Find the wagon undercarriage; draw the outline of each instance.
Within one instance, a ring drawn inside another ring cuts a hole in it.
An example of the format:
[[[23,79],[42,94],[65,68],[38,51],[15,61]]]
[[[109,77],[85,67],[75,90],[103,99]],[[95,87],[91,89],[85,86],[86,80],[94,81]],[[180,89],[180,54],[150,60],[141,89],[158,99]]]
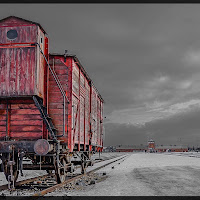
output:
[[[6,147],[5,150],[1,149],[1,158],[2,162],[1,167],[1,171],[4,172],[6,178],[8,182],[9,188],[14,188],[15,183],[17,180],[19,174],[23,177],[23,170],[45,170],[49,173],[55,173],[56,177],[58,183],[64,182],[67,176],[71,175],[73,173],[76,166],[79,165],[81,166],[81,173],[85,173],[86,167],[92,165],[91,156],[91,152],[72,152],[72,153],[61,151],[58,154],[55,150],[42,156],[37,154],[30,150],[31,149],[35,149],[29,146],[29,150],[30,151],[26,152],[26,146],[23,146],[24,141],[18,143],[9,141],[10,142],[1,142],[0,145]],[[23,149],[15,148],[17,147],[23,147]],[[27,163],[27,159],[30,161]],[[32,144],[31,145],[35,142],[32,142]]]

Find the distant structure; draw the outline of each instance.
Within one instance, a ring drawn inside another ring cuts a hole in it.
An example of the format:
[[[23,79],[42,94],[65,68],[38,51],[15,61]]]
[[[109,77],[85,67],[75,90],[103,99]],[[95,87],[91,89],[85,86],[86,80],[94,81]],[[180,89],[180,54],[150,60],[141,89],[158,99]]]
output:
[[[148,152],[152,153],[157,152],[188,152],[188,147],[185,145],[155,145],[155,141],[151,139],[151,140],[148,141]]]
[[[188,152],[188,147],[185,145],[159,145],[161,146],[157,146],[156,149],[157,152]]]
[[[160,152],[158,153],[167,152],[188,152],[188,147],[185,145],[156,145],[155,141],[152,139],[150,139],[147,145],[139,144],[141,145],[119,145],[114,148],[115,147],[110,146],[104,149],[104,152],[109,152],[113,151],[120,152],[144,152],[153,153]]]
[[[155,141],[151,139],[148,141],[148,152],[152,153],[155,152],[156,152],[155,143]]]
[[[142,145],[120,145],[116,146],[116,152],[146,152],[147,150],[147,145],[146,145],[140,144]]]

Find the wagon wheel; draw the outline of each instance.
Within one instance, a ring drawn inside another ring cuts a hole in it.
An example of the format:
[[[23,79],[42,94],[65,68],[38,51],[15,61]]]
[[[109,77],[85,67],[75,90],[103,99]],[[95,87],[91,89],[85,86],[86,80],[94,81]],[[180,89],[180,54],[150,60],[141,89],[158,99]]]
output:
[[[87,164],[85,156],[82,154],[81,157],[82,157],[81,168],[81,173],[84,174],[86,173],[86,170]]]
[[[65,159],[66,158],[62,158],[60,161],[60,165],[61,163],[60,167],[57,161],[56,163],[55,172],[57,183],[62,183],[66,180],[67,172],[67,163]]]
[[[5,176],[7,181],[9,181],[9,176],[11,175],[10,168],[10,167],[7,163],[7,161],[3,162],[5,163],[1,163],[3,164],[3,168]],[[17,170],[17,166],[15,165],[13,165],[13,172],[14,182],[16,182],[19,174],[19,170]]]
[[[3,154],[2,161],[2,165],[1,163],[3,171],[5,175],[7,181],[10,181],[9,178],[11,174],[11,167],[8,162],[9,162],[7,158],[8,158],[8,154],[4,155]],[[15,164],[13,166],[13,173],[14,183],[16,182],[19,174],[19,170],[17,168],[17,157],[15,160]]]
[[[53,170],[46,170],[46,171],[48,174],[52,174],[53,172]]]
[[[84,161],[81,163],[81,173],[84,174],[86,173],[86,165]]]

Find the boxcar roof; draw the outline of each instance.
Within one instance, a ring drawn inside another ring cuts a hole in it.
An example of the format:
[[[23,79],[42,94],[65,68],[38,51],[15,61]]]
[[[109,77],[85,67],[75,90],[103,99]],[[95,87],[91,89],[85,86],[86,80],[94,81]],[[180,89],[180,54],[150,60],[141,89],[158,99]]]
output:
[[[94,84],[94,83],[91,79],[82,65],[76,55],[70,54],[64,55],[66,54],[51,53],[50,52],[50,56],[61,56],[65,57],[63,56],[69,57],[73,57],[74,60],[76,64],[78,64],[81,70],[86,77],[91,83],[96,90],[100,99],[103,101],[101,102],[105,102],[100,94],[98,90]]]
[[[32,24],[34,24],[40,27],[41,30],[46,34],[46,33],[42,26],[38,23],[28,20],[18,17],[14,16],[8,16],[8,17],[1,19],[0,22],[1,23],[12,18],[22,21]]]

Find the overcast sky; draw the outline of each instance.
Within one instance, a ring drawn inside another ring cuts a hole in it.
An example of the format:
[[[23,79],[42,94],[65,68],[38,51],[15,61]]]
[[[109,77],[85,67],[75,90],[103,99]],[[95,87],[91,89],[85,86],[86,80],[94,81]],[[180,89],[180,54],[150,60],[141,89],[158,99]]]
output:
[[[179,144],[200,145],[200,4],[79,4],[0,4],[0,18],[4,18],[8,16],[13,15],[40,23],[50,37],[50,53],[63,53],[66,48],[69,53],[76,54],[84,67],[94,82],[105,101],[104,115],[106,116],[105,122],[105,145],[130,144],[147,144],[148,139],[154,139],[157,144]]]

